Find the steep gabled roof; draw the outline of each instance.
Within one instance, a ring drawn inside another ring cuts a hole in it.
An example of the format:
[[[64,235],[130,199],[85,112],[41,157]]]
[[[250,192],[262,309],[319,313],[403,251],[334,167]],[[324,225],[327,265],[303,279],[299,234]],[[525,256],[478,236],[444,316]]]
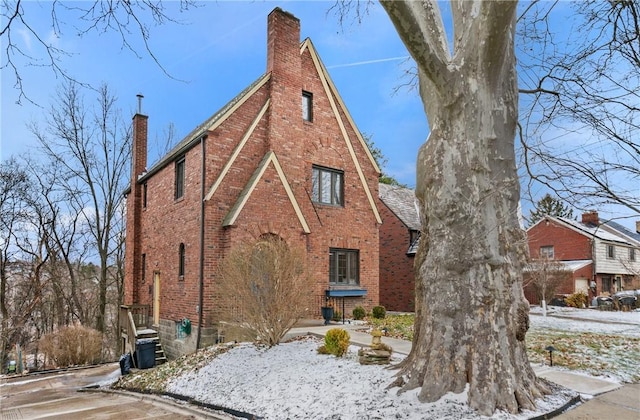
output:
[[[421,230],[421,226],[418,207],[414,191],[408,188],[395,186],[379,183],[379,196],[382,202],[406,225],[409,230]]]
[[[349,136],[346,130],[345,124],[340,116],[338,106],[346,117],[348,123],[356,134],[358,140],[363,147],[369,160],[379,175],[381,172],[366,143],[362,137],[340,96],[317,52],[310,39],[307,38],[301,45],[301,54],[306,50],[308,50],[316,68],[326,94],[329,100],[331,108],[334,114],[344,140],[349,151],[350,156],[355,166],[358,176],[368,200],[377,222],[381,225],[382,221],[376,206],[375,201],[354,150]]]
[[[232,226],[253,192],[269,165],[273,165],[283,185],[292,206],[305,233],[311,232],[307,222],[303,215],[299,205],[288,182],[277,158],[274,152],[270,150],[263,158],[244,188],[242,192],[229,212],[225,217],[222,224],[224,226]]]
[[[219,110],[193,130],[178,143],[173,149],[150,168],[143,176],[139,177],[138,182],[142,182],[187,151],[200,141],[201,137],[208,131],[213,130],[223,122],[239,107],[270,79],[270,74],[264,74],[227,103]]]

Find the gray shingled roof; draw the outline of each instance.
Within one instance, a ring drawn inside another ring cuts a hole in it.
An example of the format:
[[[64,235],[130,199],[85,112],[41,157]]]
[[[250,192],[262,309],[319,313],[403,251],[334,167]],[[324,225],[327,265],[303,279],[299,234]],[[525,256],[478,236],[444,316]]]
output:
[[[640,243],[640,233],[634,232],[621,225],[616,222],[612,221],[605,221],[604,224],[614,230]]]
[[[421,228],[418,206],[414,191],[408,188],[379,183],[379,196],[382,202],[411,230],[421,231]]]

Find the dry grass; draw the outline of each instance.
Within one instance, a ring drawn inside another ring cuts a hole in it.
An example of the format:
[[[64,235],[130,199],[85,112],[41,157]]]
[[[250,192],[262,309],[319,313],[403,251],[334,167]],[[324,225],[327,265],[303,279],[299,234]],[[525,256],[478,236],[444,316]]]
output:
[[[45,356],[45,364],[53,365],[55,367],[62,367],[93,364],[101,361],[102,345],[102,334],[96,330],[80,325],[73,325],[64,327],[52,333],[46,335],[39,341],[39,348]]]

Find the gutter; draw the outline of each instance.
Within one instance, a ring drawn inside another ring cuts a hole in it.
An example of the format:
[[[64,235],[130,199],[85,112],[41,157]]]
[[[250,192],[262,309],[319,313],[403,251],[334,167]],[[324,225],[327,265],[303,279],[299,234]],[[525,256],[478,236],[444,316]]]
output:
[[[207,134],[205,134],[200,138],[202,158],[201,156],[201,193],[200,214],[201,218],[200,223],[200,246],[199,279],[198,317],[198,327],[196,343],[196,351],[200,348],[202,331],[203,315],[204,274],[204,261],[205,229],[205,200],[206,160],[206,142]]]

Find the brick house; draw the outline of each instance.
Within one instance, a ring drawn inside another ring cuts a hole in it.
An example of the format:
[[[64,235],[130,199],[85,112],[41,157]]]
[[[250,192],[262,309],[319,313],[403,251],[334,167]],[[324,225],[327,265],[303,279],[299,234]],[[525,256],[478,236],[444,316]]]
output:
[[[417,203],[414,191],[410,189],[381,183],[379,187],[380,213],[383,222],[380,228],[380,304],[390,311],[413,312],[415,308],[415,294],[414,261],[420,235],[421,228]]]
[[[325,297],[340,298],[348,310],[357,305],[369,308],[379,304],[379,229],[381,219],[377,206],[379,168],[343,102],[311,41],[300,42],[300,21],[292,15],[276,7],[268,16],[267,51],[267,72],[191,132],[156,164],[147,170],[147,116],[136,114],[133,119],[134,140],[132,182],[127,198],[127,222],[124,308],[149,307],[149,326],[158,330],[161,342],[170,358],[216,342],[219,331],[220,309],[227,297],[217,292],[215,273],[219,262],[235,244],[265,235],[277,235],[291,245],[305,248],[316,283],[308,302],[313,316],[318,316]],[[184,320],[190,321],[191,334],[184,334]]]
[[[640,288],[640,233],[635,233],[614,222],[600,220],[597,212],[589,212],[582,215],[581,222],[565,218],[546,216],[527,229],[529,252],[532,260],[548,259],[561,262],[571,274],[556,290],[556,294],[567,295],[580,291],[587,292],[590,299],[595,296],[610,295],[622,290],[631,290]],[[540,303],[531,287],[525,287],[525,294],[530,303]]]

